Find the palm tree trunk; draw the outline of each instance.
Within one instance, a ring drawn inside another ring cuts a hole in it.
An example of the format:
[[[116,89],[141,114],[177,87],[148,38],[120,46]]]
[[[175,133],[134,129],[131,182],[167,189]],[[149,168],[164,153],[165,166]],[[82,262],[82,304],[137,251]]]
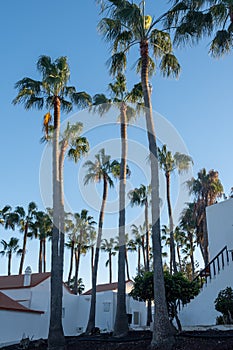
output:
[[[42,239],[40,239],[39,248],[39,257],[38,268],[38,272],[41,273],[42,273],[42,263],[43,249],[43,245],[42,241],[43,243]]]
[[[138,275],[140,273],[141,267],[141,251],[140,246],[139,244],[137,249],[138,255],[138,265],[137,263],[138,269]]]
[[[81,249],[81,244],[79,241],[77,249],[75,251],[75,268],[74,285],[73,291],[77,296],[78,292],[78,276],[80,263]],[[80,235],[81,237],[81,233],[80,231]],[[81,239],[80,240],[81,242]]]
[[[154,282],[154,293],[155,311],[153,333],[153,337],[151,347],[166,346],[167,350],[171,348],[174,343],[174,339],[171,328],[168,315],[165,293],[161,246],[160,225],[159,191],[159,167],[158,162],[156,138],[153,119],[152,108],[149,91],[148,72],[149,62],[148,41],[142,41],[140,45],[140,50],[142,62],[141,75],[141,80],[144,98],[144,102],[146,109],[146,123],[150,154],[151,174],[151,190],[152,188],[151,197],[152,203],[151,207],[152,213],[152,232],[153,254]]]
[[[23,271],[23,266],[25,258],[26,250],[27,237],[28,233],[28,222],[26,222],[25,225],[24,234],[23,241],[23,245],[21,258],[20,262],[19,273],[21,275]]]
[[[125,249],[125,260],[126,272],[127,280],[130,280],[129,268],[128,255],[127,249]]]
[[[149,230],[149,226],[148,209],[148,202],[146,199],[145,206],[145,216],[146,232],[146,271],[149,271],[149,261],[150,249],[149,242],[150,240],[149,233],[150,235]]]
[[[46,270],[46,238],[44,238],[43,241],[43,271],[45,274]]]
[[[174,229],[173,219],[171,202],[170,195],[170,173],[168,172],[166,172],[166,182],[167,198],[167,202],[169,221],[169,225],[170,243],[170,274],[174,273],[177,273],[176,259],[175,254],[174,231],[173,233]]]
[[[98,231],[96,247],[95,254],[94,265],[92,279],[92,286],[91,303],[89,315],[89,318],[86,330],[86,333],[89,334],[95,326],[96,304],[96,294],[97,276],[98,268],[99,256],[99,252],[102,238],[102,234],[104,215],[105,208],[106,204],[108,189],[108,183],[106,178],[104,175],[103,194],[101,208],[99,216]]]
[[[189,236],[190,246],[190,257],[192,272],[192,279],[194,279],[195,273],[194,255],[194,250],[193,243],[192,234],[190,233],[187,235]]]
[[[110,249],[109,256],[109,282],[111,285],[112,281],[112,253]]]
[[[11,264],[12,256],[12,252],[9,252],[8,257],[8,276],[12,275],[11,274]]]
[[[92,244],[91,249],[91,279],[93,275],[94,265],[94,247]]]
[[[145,244],[145,239],[143,234],[142,239],[142,249],[143,257],[144,267],[146,271],[146,259]]]
[[[62,286],[63,271],[62,267],[63,261],[63,256],[60,255],[61,236],[60,235],[60,206],[61,202],[59,178],[59,143],[60,121],[60,102],[59,97],[54,97],[54,122],[53,145],[53,221],[52,244],[51,278],[50,308],[50,321],[48,339],[48,350],[63,350],[65,347],[65,341],[62,324]]]
[[[120,337],[125,336],[128,332],[128,319],[126,309],[126,297],[125,274],[125,259],[126,255],[125,236],[125,202],[126,180],[126,172],[127,150],[127,108],[126,104],[122,101],[121,107],[121,111],[120,115],[121,121],[121,157],[120,170],[119,203],[119,243],[118,266],[118,280],[117,303],[116,316],[115,320],[114,329],[114,335]]]
[[[181,259],[180,253],[180,249],[177,241],[177,248],[176,246],[177,250],[177,254],[179,265],[180,272],[182,270]]]
[[[72,239],[71,246],[70,263],[70,267],[68,277],[68,286],[70,286],[71,277],[72,277],[73,266],[74,250],[74,242]]]
[[[150,263],[149,258],[150,248],[149,243],[150,239],[149,234],[149,226],[148,209],[148,202],[146,199],[145,208],[145,215],[146,233],[146,266],[145,270],[148,271],[150,270]],[[148,300],[147,311],[147,326],[150,326],[150,324],[152,321],[152,311],[151,309],[152,305],[151,300]]]

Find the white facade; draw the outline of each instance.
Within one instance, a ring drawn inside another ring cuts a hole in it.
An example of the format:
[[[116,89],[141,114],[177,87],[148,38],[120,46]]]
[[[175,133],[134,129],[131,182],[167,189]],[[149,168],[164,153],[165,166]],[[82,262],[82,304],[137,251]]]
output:
[[[101,331],[106,331],[108,332],[113,331],[116,313],[117,297],[117,293],[113,291],[106,291],[97,293],[96,308],[96,327],[99,327]],[[132,323],[129,325],[134,328],[141,327],[145,327],[147,319],[146,321],[147,312],[145,303],[137,301],[127,295],[126,298],[126,310],[127,314],[132,315]],[[78,317],[78,332],[84,332],[88,321],[90,305],[91,301],[91,295],[79,295],[78,312],[79,315],[81,313],[82,317]]]
[[[4,289],[0,287],[0,291],[15,301],[27,308],[27,311],[5,310],[0,307],[0,347],[15,343],[19,343],[22,338],[27,337],[34,340],[42,338],[46,339],[48,335],[50,315],[50,276],[35,286],[31,287],[27,284],[25,287]],[[63,323],[64,335],[69,336],[78,335],[86,330],[89,314],[91,295],[81,295],[79,296],[72,294],[64,285],[63,290]],[[116,310],[117,295],[116,291],[106,291],[97,293],[96,312],[96,327],[99,327],[101,331],[112,331],[114,326],[114,322]],[[136,301],[127,295],[127,313],[132,314],[132,327],[138,327],[146,325],[146,310],[145,303]],[[42,312],[43,313],[35,313],[34,310]]]
[[[195,298],[181,310],[179,316],[182,326],[187,327],[200,325],[205,326],[216,325],[216,317],[220,315],[215,309],[214,302],[219,292],[227,287],[233,287],[233,265],[231,252],[229,252],[229,264],[226,263],[226,253],[224,256],[224,260],[225,264],[223,269],[222,266],[222,256],[219,257],[220,271],[214,276],[213,266],[211,266],[211,271],[212,279],[208,278],[207,284],[203,286],[203,288],[199,295]],[[207,222],[209,242],[210,261],[226,246],[229,251],[233,250],[233,199],[228,200],[215,204],[207,208]]]
[[[214,258],[223,247],[227,244],[228,250],[233,250],[233,197],[227,200],[211,206],[207,207],[207,225],[209,233],[209,243],[210,259]]]

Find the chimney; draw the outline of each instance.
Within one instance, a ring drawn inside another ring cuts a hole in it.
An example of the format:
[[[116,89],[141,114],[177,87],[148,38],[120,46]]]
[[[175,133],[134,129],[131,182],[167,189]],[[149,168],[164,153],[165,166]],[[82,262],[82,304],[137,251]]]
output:
[[[30,266],[28,266],[25,271],[24,280],[24,286],[30,286],[31,282],[31,275],[32,271]]]

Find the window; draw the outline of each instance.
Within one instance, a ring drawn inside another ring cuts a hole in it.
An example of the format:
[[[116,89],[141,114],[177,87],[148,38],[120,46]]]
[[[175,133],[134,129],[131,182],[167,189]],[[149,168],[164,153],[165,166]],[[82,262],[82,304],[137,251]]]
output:
[[[109,312],[110,310],[110,304],[112,303],[108,302],[103,302],[103,311],[105,312]]]

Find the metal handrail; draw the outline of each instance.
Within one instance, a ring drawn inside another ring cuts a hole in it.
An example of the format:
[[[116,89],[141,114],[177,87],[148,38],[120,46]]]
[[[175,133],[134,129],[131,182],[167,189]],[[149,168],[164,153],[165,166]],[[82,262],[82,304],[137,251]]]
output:
[[[225,265],[224,252],[226,256],[226,263],[229,264],[229,253],[227,249],[227,246],[225,246],[209,263],[209,264],[205,266],[205,268],[201,270],[199,274],[193,279],[193,281],[198,280],[202,281],[201,282],[201,286],[202,288],[203,284],[207,284],[208,276],[211,280],[212,276],[212,272],[214,276],[218,274],[216,273],[219,273],[221,269],[223,269]],[[231,258],[233,262],[233,254],[231,254]],[[216,266],[217,264],[217,268],[216,270]]]

